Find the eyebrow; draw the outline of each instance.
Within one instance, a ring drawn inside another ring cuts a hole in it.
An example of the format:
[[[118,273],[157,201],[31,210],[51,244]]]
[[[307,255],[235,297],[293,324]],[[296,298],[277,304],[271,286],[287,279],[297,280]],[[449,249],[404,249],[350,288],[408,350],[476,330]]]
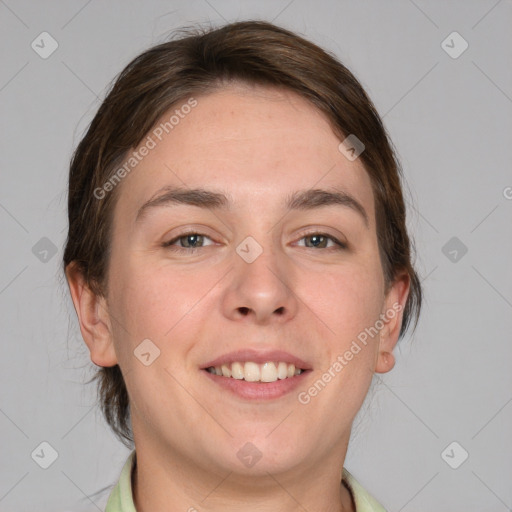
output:
[[[229,210],[232,204],[229,194],[200,188],[190,189],[168,186],[162,188],[139,208],[134,222],[140,222],[151,208],[166,207],[176,205],[186,205],[199,207],[204,209]],[[313,210],[323,207],[337,205],[347,207],[358,213],[364,222],[366,227],[369,228],[369,219],[366,211],[359,201],[345,191],[334,189],[330,190],[320,189],[309,189],[297,191],[287,196],[284,207],[288,210]]]

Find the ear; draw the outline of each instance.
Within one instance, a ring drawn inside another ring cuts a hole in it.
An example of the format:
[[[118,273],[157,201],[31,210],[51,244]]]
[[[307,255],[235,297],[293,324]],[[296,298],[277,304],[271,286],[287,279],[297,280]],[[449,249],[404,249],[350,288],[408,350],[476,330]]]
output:
[[[89,349],[91,356],[91,361],[98,366],[107,367],[114,366],[117,362],[117,358],[113,346],[111,325],[105,298],[96,296],[87,284],[82,274],[73,262],[66,267],[66,276],[74,305],[79,321],[81,333],[84,340]]]
[[[402,324],[403,314],[410,288],[410,276],[406,273],[401,273],[394,281],[391,285],[385,297],[383,305],[383,310],[380,318],[383,319],[384,325],[380,333],[379,350],[377,356],[375,367],[375,372],[380,373],[385,373],[390,371],[395,365],[395,358],[392,352],[398,340]]]

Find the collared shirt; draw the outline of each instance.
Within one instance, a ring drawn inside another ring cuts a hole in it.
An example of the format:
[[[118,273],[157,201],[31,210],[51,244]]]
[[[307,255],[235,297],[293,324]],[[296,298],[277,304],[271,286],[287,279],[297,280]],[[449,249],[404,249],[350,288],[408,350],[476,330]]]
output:
[[[131,480],[132,471],[134,464],[135,451],[133,449],[122,469],[120,477],[117,483],[110,494],[105,511],[106,512],[136,512],[133,500]],[[353,497],[356,507],[356,512],[387,512],[359,483],[345,468],[343,468],[342,477]]]

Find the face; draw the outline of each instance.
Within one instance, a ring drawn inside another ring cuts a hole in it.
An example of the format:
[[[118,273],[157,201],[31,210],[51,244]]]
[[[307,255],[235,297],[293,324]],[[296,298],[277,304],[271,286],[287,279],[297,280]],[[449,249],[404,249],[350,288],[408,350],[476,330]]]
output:
[[[394,287],[387,296],[378,249],[372,184],[359,158],[350,162],[338,148],[340,142],[323,115],[301,97],[267,88],[234,86],[196,98],[197,105],[183,110],[172,130],[149,133],[155,144],[122,182],[115,210],[107,297],[104,306],[108,333],[102,346],[104,362],[121,365],[129,394],[136,445],[210,471],[233,471],[251,474],[301,469],[337,461],[345,452],[353,420],[366,395],[373,372],[390,370],[382,355],[383,343],[395,344],[400,315],[393,305],[406,299],[402,288]],[[221,374],[223,362],[225,375],[214,375],[205,368],[215,365]],[[290,363],[305,371],[296,376],[281,378],[296,373]],[[251,467],[249,456],[262,457]]]

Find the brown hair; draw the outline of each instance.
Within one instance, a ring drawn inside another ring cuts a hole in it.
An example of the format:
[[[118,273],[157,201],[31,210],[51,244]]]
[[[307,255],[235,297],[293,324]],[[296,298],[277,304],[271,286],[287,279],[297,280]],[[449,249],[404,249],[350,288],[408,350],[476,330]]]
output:
[[[150,48],[130,62],[117,78],[74,153],[70,165],[68,206],[69,228],[63,259],[64,269],[73,261],[93,292],[106,297],[113,213],[121,184],[100,199],[93,193],[112,177],[131,149],[136,148],[161,116],[175,104],[191,96],[213,91],[232,81],[283,88],[297,93],[317,107],[326,117],[341,140],[354,133],[366,146],[360,157],[371,179],[375,200],[377,230],[381,262],[387,286],[391,284],[399,272],[406,272],[410,278],[410,292],[404,310],[400,336],[404,334],[413,316],[417,324],[422,299],[421,284],[411,262],[411,244],[405,224],[405,206],[401,186],[402,172],[381,120],[372,103],[353,74],[333,56],[312,43],[287,30],[263,21],[246,21],[229,24],[219,28],[186,30],[181,37]],[[128,393],[120,368],[116,365],[112,367],[101,367],[91,380],[99,379],[98,393],[105,419],[120,440],[127,445],[133,444]]]

